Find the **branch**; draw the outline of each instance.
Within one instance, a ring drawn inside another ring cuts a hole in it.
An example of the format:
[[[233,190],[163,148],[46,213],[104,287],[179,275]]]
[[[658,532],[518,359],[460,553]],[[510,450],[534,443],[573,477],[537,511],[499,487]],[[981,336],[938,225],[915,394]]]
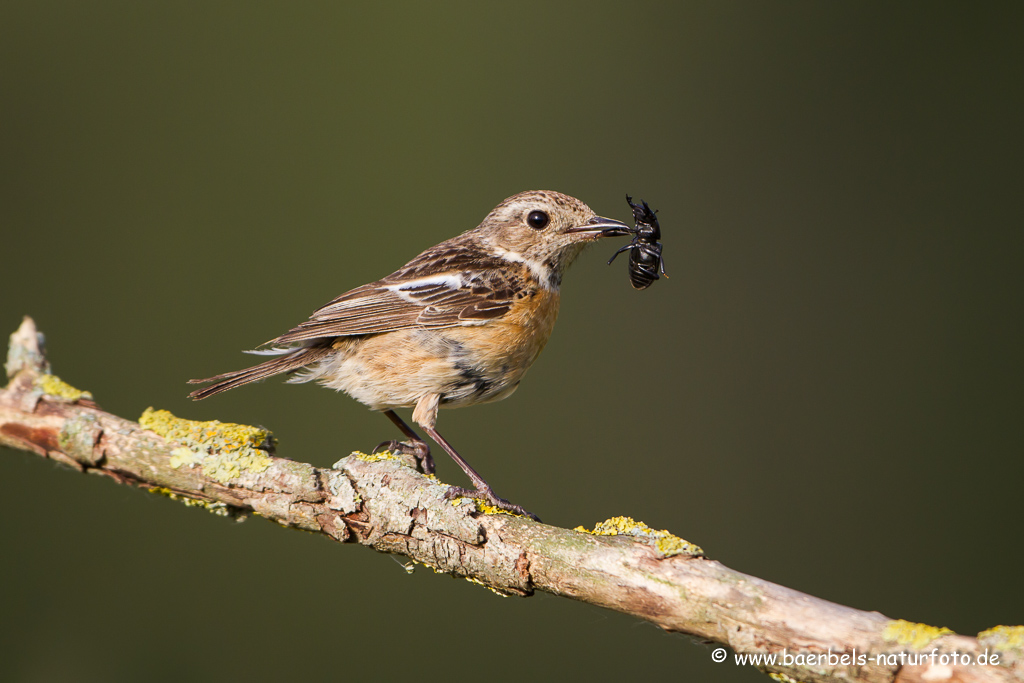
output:
[[[841,606],[733,570],[705,557],[700,549],[672,535],[620,516],[598,525],[593,531],[556,528],[488,508],[479,500],[445,501],[446,485],[413,469],[416,464],[391,454],[351,454],[328,469],[273,456],[273,438],[266,430],[240,425],[183,420],[150,408],[137,423],[104,412],[84,393],[52,376],[36,326],[28,317],[12,337],[6,365],[10,384],[0,391],[0,445],[30,451],[90,474],[98,474],[225,515],[240,517],[254,513],[281,524],[405,557],[441,572],[463,577],[505,595],[528,596],[539,590],[619,611],[651,622],[663,628],[728,646],[741,655],[775,655],[776,660],[748,660],[780,681],[1011,681],[1024,682],[1024,627],[996,627],[973,637]],[[965,665],[964,655],[974,662],[986,652],[989,663]]]

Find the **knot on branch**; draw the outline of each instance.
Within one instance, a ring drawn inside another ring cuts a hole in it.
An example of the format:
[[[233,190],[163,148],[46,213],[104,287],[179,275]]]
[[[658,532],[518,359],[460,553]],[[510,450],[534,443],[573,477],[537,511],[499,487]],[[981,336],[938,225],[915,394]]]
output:
[[[50,366],[45,354],[45,339],[43,334],[38,331],[32,318],[25,316],[19,328],[11,335],[5,368],[7,376],[11,381],[22,371],[31,371],[37,374],[50,374]]]

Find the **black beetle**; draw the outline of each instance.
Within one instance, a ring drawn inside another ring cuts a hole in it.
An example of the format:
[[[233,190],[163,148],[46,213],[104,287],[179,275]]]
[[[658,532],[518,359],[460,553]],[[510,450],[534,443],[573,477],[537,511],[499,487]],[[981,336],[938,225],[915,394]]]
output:
[[[640,205],[635,204],[627,193],[626,198],[633,212],[635,227],[632,241],[615,252],[608,262],[609,266],[620,253],[629,250],[629,276],[632,286],[639,291],[648,287],[659,278],[659,272],[668,277],[665,271],[662,250],[663,246],[659,241],[661,237],[660,228],[655,211],[652,211],[646,202],[642,200]]]

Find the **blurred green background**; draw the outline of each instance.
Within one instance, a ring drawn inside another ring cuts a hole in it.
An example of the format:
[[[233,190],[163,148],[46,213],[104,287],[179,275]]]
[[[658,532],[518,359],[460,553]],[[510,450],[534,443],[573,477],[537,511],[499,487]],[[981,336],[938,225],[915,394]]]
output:
[[[440,414],[440,429],[499,491],[554,524],[574,527],[624,513],[679,534],[731,567],[843,604],[972,633],[999,623],[1022,623],[1022,347],[1024,5],[909,2],[455,4],[5,2],[0,9],[0,246],[4,257],[0,328],[5,336],[29,313],[46,334],[55,371],[114,413],[135,418],[150,404],[186,417],[265,425],[279,437],[281,455],[324,465],[398,435],[388,421],[341,394],[272,380],[195,404],[185,399],[187,379],[235,369],[252,360],[238,353],[287,330],[332,296],[389,273],[426,247],[474,226],[497,202],[524,189],[554,189],[580,197],[600,214],[628,219],[627,191],[660,210],[669,278],[640,293],[628,287],[625,263],[603,264],[620,241],[603,243],[584,255],[565,280],[559,329],[517,393],[505,402]],[[757,672],[711,662],[709,648],[620,615],[546,595],[512,600],[423,569],[410,576],[388,557],[251,520],[239,525],[103,479],[77,475],[31,454],[0,452],[0,681],[362,680],[407,673],[428,681],[466,675],[499,681],[566,676],[595,680],[665,676],[726,681],[767,680]],[[464,481],[443,453],[438,459],[442,480]]]

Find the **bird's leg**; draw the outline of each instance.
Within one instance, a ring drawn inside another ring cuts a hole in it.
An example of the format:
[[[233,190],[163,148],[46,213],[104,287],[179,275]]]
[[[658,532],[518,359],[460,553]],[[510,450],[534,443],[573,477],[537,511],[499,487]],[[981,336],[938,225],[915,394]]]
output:
[[[492,505],[503,510],[528,517],[538,522],[542,521],[537,516],[527,511],[520,506],[496,496],[491,488],[486,482],[455,450],[434,428],[421,425],[428,435],[445,450],[464,471],[476,488],[475,490],[451,486],[445,494],[445,498],[450,500],[459,497],[482,498]]]
[[[438,444],[442,447],[463,470],[475,486],[475,490],[450,486],[444,497],[449,500],[460,497],[482,498],[499,509],[525,516],[539,522],[539,518],[521,507],[496,496],[491,488],[484,480],[435,429],[437,415],[440,405],[441,397],[440,393],[427,393],[418,400],[413,412],[413,421],[421,427]]]
[[[382,413],[389,418],[410,441],[406,442],[399,442],[394,440],[382,442],[374,449],[374,453],[385,450],[412,454],[425,474],[433,474],[435,469],[434,462],[430,453],[429,445],[392,410],[386,410]]]

